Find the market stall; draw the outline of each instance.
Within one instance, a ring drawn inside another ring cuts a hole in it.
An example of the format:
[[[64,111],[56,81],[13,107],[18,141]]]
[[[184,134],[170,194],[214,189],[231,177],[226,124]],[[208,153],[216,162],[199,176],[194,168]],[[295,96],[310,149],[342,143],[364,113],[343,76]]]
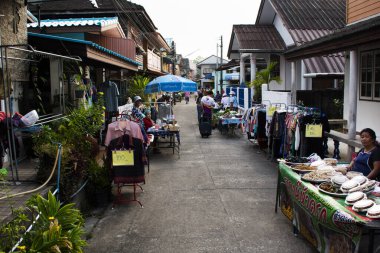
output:
[[[218,125],[217,123],[218,128],[222,135],[223,134],[230,134],[234,135],[237,128],[239,128],[243,120],[242,115],[234,111],[231,111],[228,109],[224,110],[221,110],[218,112],[214,114],[214,119],[215,117],[218,123]]]
[[[180,133],[179,126],[174,123],[174,125],[172,124],[167,125],[163,126],[159,126],[159,125],[152,127],[147,130],[147,134],[149,135],[149,134],[153,135],[155,140],[155,144],[154,148],[157,149],[172,149],[173,153],[177,152],[179,158],[180,154]]]
[[[344,176],[335,170],[326,171],[318,170],[310,172],[313,169],[307,164],[288,165],[280,161],[279,168],[277,191],[276,212],[278,204],[282,212],[293,224],[295,233],[301,233],[319,252],[363,252],[363,248],[359,251],[359,247],[363,240],[363,232],[368,232],[369,236],[368,249],[366,252],[373,252],[374,244],[374,231],[380,229],[379,213],[375,212],[379,210],[380,198],[376,196],[377,187],[378,182],[372,180],[368,180],[362,176],[348,175]],[[342,167],[338,167],[338,171],[342,171]],[[354,180],[358,182],[351,185]]]

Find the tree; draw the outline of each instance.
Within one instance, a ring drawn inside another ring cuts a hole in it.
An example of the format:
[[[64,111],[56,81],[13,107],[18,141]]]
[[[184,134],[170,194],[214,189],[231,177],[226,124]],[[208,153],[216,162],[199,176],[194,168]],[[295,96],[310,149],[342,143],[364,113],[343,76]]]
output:
[[[281,83],[282,81],[280,77],[278,76],[271,76],[271,74],[278,63],[276,62],[270,62],[265,69],[263,69],[256,73],[256,79],[253,81],[248,83],[248,87],[254,87],[255,93],[254,97],[255,101],[260,102],[261,102],[262,97],[261,90],[262,84],[268,84],[268,86],[271,81],[276,81],[277,83]]]
[[[140,96],[145,102],[147,97],[147,96],[144,92],[146,85],[148,84],[150,80],[149,78],[142,75],[136,75],[132,78],[129,90],[129,93],[133,100],[134,95],[135,96]]]

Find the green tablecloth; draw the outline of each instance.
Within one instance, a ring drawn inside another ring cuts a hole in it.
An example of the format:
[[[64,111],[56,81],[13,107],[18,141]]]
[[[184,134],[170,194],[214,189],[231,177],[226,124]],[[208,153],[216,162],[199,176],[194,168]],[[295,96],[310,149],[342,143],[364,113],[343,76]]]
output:
[[[344,199],[332,197],[318,191],[317,185],[302,181],[300,175],[294,172],[286,165],[280,162],[279,167],[279,181],[278,190],[280,207],[283,214],[291,220],[293,224],[303,236],[317,248],[319,252],[354,252],[358,248],[361,237],[363,227],[374,221],[366,217],[355,212],[348,206],[344,204]]]

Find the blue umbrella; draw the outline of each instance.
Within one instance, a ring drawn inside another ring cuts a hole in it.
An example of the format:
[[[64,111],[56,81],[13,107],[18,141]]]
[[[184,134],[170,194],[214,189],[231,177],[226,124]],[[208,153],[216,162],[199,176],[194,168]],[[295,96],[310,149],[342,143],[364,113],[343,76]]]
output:
[[[197,84],[194,82],[188,79],[182,77],[169,74],[167,75],[158,77],[149,82],[145,88],[145,92],[146,94],[159,92],[178,92],[182,91],[195,92],[197,89]]]

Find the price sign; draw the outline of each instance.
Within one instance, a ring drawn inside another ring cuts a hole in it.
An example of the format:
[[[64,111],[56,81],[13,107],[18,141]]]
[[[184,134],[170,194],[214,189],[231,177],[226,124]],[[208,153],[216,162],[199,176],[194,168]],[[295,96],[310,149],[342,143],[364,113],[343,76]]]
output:
[[[273,116],[274,112],[276,111],[276,107],[275,106],[271,106],[270,108],[269,106],[268,112],[268,116]]]
[[[322,125],[320,124],[307,124],[306,127],[305,137],[310,138],[321,138],[322,136]]]
[[[133,166],[134,164],[134,151],[132,150],[119,150],[115,151],[112,151],[112,165],[115,166]]]

